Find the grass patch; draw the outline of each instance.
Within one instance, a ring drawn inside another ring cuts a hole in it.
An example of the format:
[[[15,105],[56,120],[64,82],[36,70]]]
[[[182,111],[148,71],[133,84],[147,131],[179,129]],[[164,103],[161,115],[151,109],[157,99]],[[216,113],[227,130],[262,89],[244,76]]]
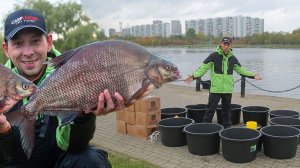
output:
[[[114,168],[159,168],[159,166],[154,165],[146,161],[139,159],[128,156],[117,152],[111,151],[109,151],[109,159],[113,167]]]

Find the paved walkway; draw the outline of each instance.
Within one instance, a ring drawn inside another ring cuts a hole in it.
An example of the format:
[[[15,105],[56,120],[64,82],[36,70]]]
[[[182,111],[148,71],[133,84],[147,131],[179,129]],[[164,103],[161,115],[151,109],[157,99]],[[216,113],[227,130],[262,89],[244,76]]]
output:
[[[148,161],[163,168],[223,168],[239,168],[243,167],[248,168],[252,167],[267,168],[295,168],[300,167],[300,145],[298,145],[297,155],[293,159],[283,160],[273,159],[266,156],[261,152],[258,152],[256,159],[252,162],[240,164],[230,162],[224,159],[222,154],[217,154],[205,156],[198,156],[189,153],[187,146],[179,147],[167,147],[161,144],[160,136],[155,144],[148,141],[117,132],[116,129],[115,113],[110,113],[109,115],[103,116],[97,118],[97,130],[93,142],[104,148],[126,154],[127,155]],[[155,95],[160,96],[161,100],[161,108],[172,107],[185,107],[185,105],[203,103],[207,103],[208,92],[203,90],[199,92],[194,91],[194,88],[185,87],[170,85],[166,85],[152,93]],[[233,95],[232,103],[247,106],[253,105],[269,107],[271,110],[282,109],[286,109],[300,111],[300,99],[292,99],[264,96],[246,95],[246,98],[242,98],[237,94]]]

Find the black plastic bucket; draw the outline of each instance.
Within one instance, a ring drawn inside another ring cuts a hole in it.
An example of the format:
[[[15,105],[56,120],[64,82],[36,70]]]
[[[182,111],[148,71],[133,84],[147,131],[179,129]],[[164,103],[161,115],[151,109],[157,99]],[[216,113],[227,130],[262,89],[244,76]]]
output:
[[[257,147],[257,151],[261,151],[262,147],[262,135],[259,139]],[[257,129],[255,130],[260,131],[261,128],[263,128],[259,125],[257,125]],[[245,123],[243,126],[242,124],[242,128],[247,128]]]
[[[246,107],[242,107],[243,118],[244,124],[248,121],[256,121],[259,125],[263,127],[267,125],[268,119],[268,113],[270,110],[269,108],[261,106],[244,106]]]
[[[162,144],[166,146],[173,147],[177,147],[186,145],[186,136],[184,132],[183,133],[183,128],[187,125],[194,123],[194,122],[192,119],[188,118],[177,117],[179,118],[168,118],[161,120],[158,124],[160,132]]]
[[[187,112],[187,117],[193,119],[196,123],[200,123],[203,122],[203,118],[207,108],[207,105],[205,104],[198,104],[194,105],[187,105],[186,107],[188,111]]]
[[[299,112],[290,110],[273,110],[269,112],[270,118],[270,119],[276,117],[290,117],[299,118],[300,115]]]
[[[189,152],[195,155],[202,155],[200,156],[214,154],[219,152],[220,140],[219,136],[219,132],[223,129],[223,126],[218,124],[208,123],[193,123],[195,124],[188,125],[184,127],[184,131],[186,134],[188,148]]]
[[[263,141],[264,154],[272,158],[279,159],[289,159],[295,156],[296,154],[300,131],[299,129],[293,127],[282,125],[272,125],[261,128],[261,130]]]
[[[269,122],[272,125],[283,125],[290,126],[296,128],[300,130],[300,120],[299,118],[289,117],[274,117],[270,119]],[[298,145],[300,142],[300,136],[299,138]]]
[[[242,106],[237,104],[231,104],[231,123],[232,125],[236,125],[240,123],[241,109]],[[222,106],[221,104],[217,106],[217,120],[218,124],[222,124],[223,119],[222,114]]]
[[[269,121],[270,124],[273,125],[283,125],[290,126],[300,129],[300,120],[299,118],[287,117],[274,117],[276,118],[271,118]]]
[[[179,108],[175,107],[173,108],[165,108],[161,109],[161,119],[176,117],[176,116],[179,117],[186,117],[187,109],[185,108]]]
[[[252,161],[256,158],[258,141],[261,136],[261,134],[259,131],[246,128],[227,128],[229,129],[225,129],[219,133],[220,137],[221,137],[222,149],[223,156],[226,160],[237,163],[244,163]]]

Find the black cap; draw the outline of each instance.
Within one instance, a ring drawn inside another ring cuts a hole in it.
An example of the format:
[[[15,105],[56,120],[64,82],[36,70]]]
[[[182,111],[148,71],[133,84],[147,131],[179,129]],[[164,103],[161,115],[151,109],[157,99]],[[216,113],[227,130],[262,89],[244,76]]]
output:
[[[40,30],[45,34],[47,35],[47,33],[45,21],[44,17],[38,12],[34,10],[26,9],[21,9],[12,13],[6,18],[5,23],[4,32],[4,36],[6,40],[10,40],[17,32],[25,28],[30,28],[28,27],[35,28],[36,28]]]
[[[224,43],[230,43],[231,44],[232,43],[232,39],[229,37],[224,37],[221,42]]]

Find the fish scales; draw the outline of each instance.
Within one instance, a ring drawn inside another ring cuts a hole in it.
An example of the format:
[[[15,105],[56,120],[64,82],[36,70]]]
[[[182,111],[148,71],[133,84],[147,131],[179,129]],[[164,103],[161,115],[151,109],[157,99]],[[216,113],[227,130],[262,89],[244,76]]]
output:
[[[100,44],[96,46],[91,45],[77,52],[78,57],[72,57],[65,66],[60,67],[59,71],[57,71],[41,85],[41,90],[34,96],[41,98],[37,106],[45,104],[41,102],[48,102],[46,108],[43,107],[44,110],[51,110],[63,107],[67,108],[79,107],[73,111],[89,111],[98,105],[94,100],[97,100],[99,93],[107,88],[111,91],[121,92],[123,97],[128,100],[129,96],[133,95],[137,88],[141,88],[143,80],[146,78],[145,73],[141,70],[145,69],[146,64],[150,61],[151,56],[147,53],[138,53],[140,57],[133,57],[127,53],[122,52],[128,48],[124,48],[122,45],[118,46],[106,46]],[[44,83],[53,83],[55,84],[43,86]],[[57,102],[61,102],[61,105],[57,106]],[[40,93],[46,96],[39,96]],[[70,99],[75,104],[70,103]],[[31,108],[36,109],[36,105]],[[66,93],[66,87],[68,91]]]
[[[134,43],[125,41],[105,41],[92,43],[78,48],[65,53],[62,56],[54,58],[52,62],[56,70],[44,80],[39,87],[37,92],[30,97],[28,104],[21,108],[20,114],[27,119],[33,119],[39,113],[51,115],[60,115],[60,117],[64,117],[73,113],[77,115],[84,112],[89,112],[96,109],[98,102],[98,95],[107,88],[113,96],[113,92],[119,92],[124,99],[126,107],[132,104],[135,100],[145,96],[154,88],[158,88],[165,83],[176,80],[181,77],[178,68],[170,62],[155,54],[150,52],[143,47]],[[9,117],[10,122],[19,126],[22,125],[20,132],[22,139],[22,145],[28,157],[30,156],[34,143],[31,137],[33,133],[34,126],[29,126],[35,122],[27,123],[26,119],[15,119],[21,117],[16,117],[19,113],[15,113]],[[29,133],[23,132],[27,129]],[[115,104],[116,100],[112,97]]]

